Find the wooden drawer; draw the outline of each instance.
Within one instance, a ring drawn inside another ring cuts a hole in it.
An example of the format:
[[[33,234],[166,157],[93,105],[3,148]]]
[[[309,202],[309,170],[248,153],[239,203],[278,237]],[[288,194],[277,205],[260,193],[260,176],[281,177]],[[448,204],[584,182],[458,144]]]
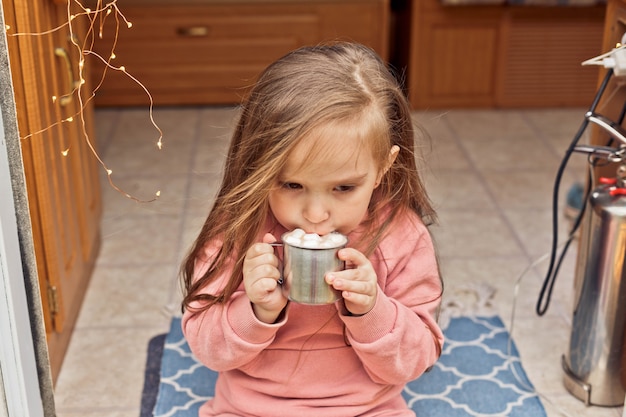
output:
[[[353,1],[334,2],[244,3],[223,4],[219,3],[179,5],[175,7],[160,5],[148,7],[126,6],[122,11],[132,24],[132,28],[121,27],[114,52],[116,57],[111,63],[116,66],[124,66],[126,71],[142,83],[152,95],[156,105],[239,103],[244,91],[267,65],[289,51],[298,47],[335,39],[348,39],[364,43],[376,49],[383,57],[387,58],[388,0]],[[149,102],[146,92],[125,73],[109,69],[96,96],[96,105],[143,105]],[[115,37],[115,21],[110,16],[103,30],[103,39],[97,41],[94,51],[103,57],[110,57]],[[100,81],[104,65],[91,58],[96,84]]]
[[[170,40],[187,37],[204,37],[214,40],[245,39],[252,39],[256,37],[274,37],[286,35],[296,35],[317,30],[319,17],[312,13],[306,13],[281,9],[277,10],[270,14],[266,13],[260,15],[255,7],[248,6],[244,8],[221,7],[217,6],[187,6],[178,8],[163,6],[150,8],[130,9],[135,14],[132,18],[133,27],[124,35],[126,39],[133,41],[153,41]]]

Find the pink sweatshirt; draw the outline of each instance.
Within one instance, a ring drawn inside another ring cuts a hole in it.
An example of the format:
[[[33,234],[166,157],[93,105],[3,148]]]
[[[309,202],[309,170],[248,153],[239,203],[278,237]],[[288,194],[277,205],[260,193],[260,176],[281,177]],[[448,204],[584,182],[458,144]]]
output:
[[[326,417],[379,416],[414,416],[401,396],[404,385],[419,376],[439,358],[444,338],[435,318],[442,290],[432,241],[426,228],[416,216],[404,216],[395,220],[387,235],[370,258],[378,277],[379,292],[374,309],[362,316],[347,316],[342,301],[330,305],[310,306],[290,302],[282,321],[270,325],[257,320],[242,285],[225,305],[217,305],[198,315],[184,314],[182,324],[184,333],[193,353],[203,364],[219,373],[214,397],[201,407],[200,416]],[[206,261],[198,260],[197,275],[207,270]],[[212,283],[206,291],[219,288],[228,275],[226,270],[223,281]],[[278,237],[285,230],[268,230]]]

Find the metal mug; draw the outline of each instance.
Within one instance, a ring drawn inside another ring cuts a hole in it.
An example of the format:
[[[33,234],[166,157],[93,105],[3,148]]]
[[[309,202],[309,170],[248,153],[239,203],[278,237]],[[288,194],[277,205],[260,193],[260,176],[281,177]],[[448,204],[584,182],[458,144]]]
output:
[[[286,243],[283,235],[283,290],[290,300],[298,303],[316,305],[329,304],[333,303],[341,298],[341,292],[336,290],[325,281],[324,277],[326,273],[339,271],[345,269],[345,262],[339,259],[337,255],[338,251],[346,246],[345,242],[336,247],[328,248],[306,248]]]

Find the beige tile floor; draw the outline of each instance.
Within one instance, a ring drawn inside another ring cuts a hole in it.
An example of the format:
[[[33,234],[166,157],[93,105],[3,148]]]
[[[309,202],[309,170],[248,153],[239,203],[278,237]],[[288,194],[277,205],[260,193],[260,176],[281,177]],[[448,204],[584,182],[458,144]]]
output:
[[[157,151],[158,132],[151,126],[147,109],[99,109],[96,113],[98,147],[116,186],[138,199],[151,200],[159,189],[162,197],[151,203],[138,203],[110,187],[103,173],[104,213],[102,223],[102,248],[56,388],[56,406],[59,417],[138,417],[147,343],[150,338],[167,330],[170,314],[178,309],[180,294],[176,278],[180,261],[200,227],[218,183],[231,127],[238,110],[231,108],[189,107],[156,109],[154,118],[164,133],[164,150]],[[425,151],[427,184],[440,215],[440,225],[434,228],[447,289],[446,300],[468,293],[461,291],[476,285],[494,287],[493,308],[510,327],[513,302],[517,304],[512,332],[528,374],[542,398],[549,416],[621,417],[623,408],[586,407],[563,389],[560,359],[568,344],[575,248],[570,253],[557,282],[552,304],[546,316],[538,317],[533,310],[548,262],[539,262],[524,275],[523,270],[549,251],[551,240],[551,194],[556,169],[570,141],[582,121],[583,109],[545,109],[541,110],[464,110],[415,112],[415,119],[426,127],[433,139]],[[571,184],[583,177],[585,157],[574,156],[563,180],[562,197]],[[515,282],[522,276],[518,296],[514,296]]]

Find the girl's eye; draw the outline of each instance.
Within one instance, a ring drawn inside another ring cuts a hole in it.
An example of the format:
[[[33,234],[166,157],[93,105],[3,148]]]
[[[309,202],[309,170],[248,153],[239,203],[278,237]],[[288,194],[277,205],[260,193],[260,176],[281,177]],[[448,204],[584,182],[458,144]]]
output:
[[[298,190],[302,188],[300,184],[296,183],[287,182],[283,183],[282,187],[288,190]]]
[[[353,191],[355,188],[355,186],[351,185],[342,185],[335,187],[335,190],[343,193]]]

